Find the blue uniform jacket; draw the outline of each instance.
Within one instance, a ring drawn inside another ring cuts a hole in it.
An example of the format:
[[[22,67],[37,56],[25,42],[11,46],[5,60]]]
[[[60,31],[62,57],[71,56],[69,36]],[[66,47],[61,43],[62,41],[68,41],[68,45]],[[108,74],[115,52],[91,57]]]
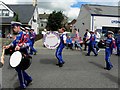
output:
[[[95,34],[91,34],[90,38],[89,41],[90,39],[89,45],[95,45],[95,42],[96,38]]]

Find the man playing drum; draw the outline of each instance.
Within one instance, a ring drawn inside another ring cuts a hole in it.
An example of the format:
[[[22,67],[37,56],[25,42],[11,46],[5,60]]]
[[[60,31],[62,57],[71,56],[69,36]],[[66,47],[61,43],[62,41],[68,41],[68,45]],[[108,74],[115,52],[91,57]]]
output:
[[[66,44],[66,40],[67,38],[65,33],[65,29],[63,28],[62,28],[58,30],[59,32],[60,34],[61,32],[60,39],[60,43],[58,47],[57,48],[56,52],[56,56],[58,60],[58,64],[56,64],[57,66],[62,67],[65,62],[63,60],[62,55],[62,51]]]
[[[5,46],[2,47],[6,49],[7,49],[11,47],[11,46],[14,47],[15,47],[15,51],[19,51],[24,53],[24,54],[28,55],[27,48],[30,44],[29,40],[28,40],[25,42],[23,42],[21,41],[24,35],[23,31],[20,29],[21,25],[21,23],[19,22],[11,22],[11,26],[12,26],[14,32],[17,33],[16,39],[9,45]],[[25,88],[32,82],[32,78],[23,70],[22,71],[20,67],[16,67],[15,70],[17,71],[20,84],[20,88],[24,89]]]

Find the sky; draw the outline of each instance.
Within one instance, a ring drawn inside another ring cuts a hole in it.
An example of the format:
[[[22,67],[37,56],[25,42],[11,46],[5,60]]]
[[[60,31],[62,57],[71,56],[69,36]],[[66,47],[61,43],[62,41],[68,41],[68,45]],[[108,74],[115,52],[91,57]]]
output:
[[[84,4],[93,4],[104,5],[117,6],[119,1],[120,0],[37,0],[39,9],[39,13],[41,14],[45,13],[44,12],[48,14],[55,10],[58,11],[63,11],[64,14],[68,17],[69,21],[74,20],[72,19],[77,19],[77,18],[79,14],[81,5]],[[32,3],[33,0],[12,0],[12,3],[11,0],[0,0],[1,1],[2,1],[7,4],[19,4]]]

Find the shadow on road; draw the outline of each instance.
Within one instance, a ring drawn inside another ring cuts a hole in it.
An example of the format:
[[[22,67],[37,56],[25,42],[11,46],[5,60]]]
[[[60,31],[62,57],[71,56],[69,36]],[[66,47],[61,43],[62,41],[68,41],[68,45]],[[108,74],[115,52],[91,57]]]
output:
[[[57,63],[57,59],[53,58],[54,59],[50,59],[46,58],[48,59],[40,59],[40,63],[45,64],[51,64],[55,65]]]
[[[119,88],[120,86],[120,78],[112,75],[108,73],[101,73],[101,74],[113,82],[117,84],[118,84]]]
[[[93,62],[88,62],[100,68],[105,69],[103,68],[105,67],[100,64]]]
[[[20,90],[19,82],[17,81],[16,81],[13,86],[15,89],[13,90]]]

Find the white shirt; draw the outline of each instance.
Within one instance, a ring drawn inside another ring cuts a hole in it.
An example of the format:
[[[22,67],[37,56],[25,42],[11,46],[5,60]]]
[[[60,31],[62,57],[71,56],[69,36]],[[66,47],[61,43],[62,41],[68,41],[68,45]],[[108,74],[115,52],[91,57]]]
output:
[[[64,33],[63,38],[63,40],[66,41],[67,37],[66,38],[66,33],[64,31],[63,35]]]
[[[99,33],[98,32],[94,35],[96,35],[96,41],[99,42],[101,37]]]
[[[87,37],[85,38],[89,39],[91,35],[88,31],[87,33]]]

